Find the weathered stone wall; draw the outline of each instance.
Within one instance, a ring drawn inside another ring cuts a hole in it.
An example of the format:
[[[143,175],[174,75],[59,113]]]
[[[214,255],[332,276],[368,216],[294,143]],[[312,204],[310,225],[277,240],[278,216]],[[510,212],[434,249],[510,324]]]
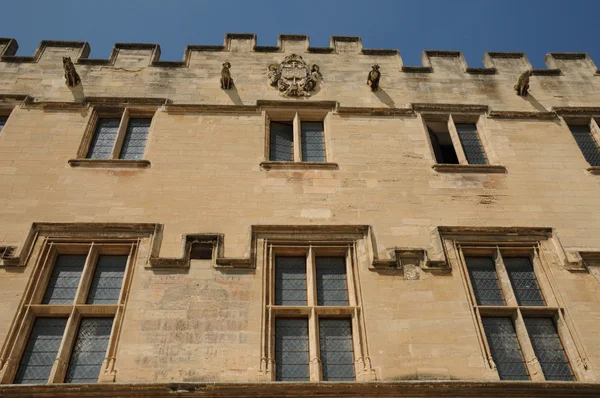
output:
[[[563,118],[535,118],[558,107],[598,107],[600,103],[600,75],[585,54],[547,56],[548,71],[533,73],[529,97],[517,97],[512,88],[518,76],[531,66],[524,55],[488,53],[484,60],[487,70],[468,70],[461,54],[452,52],[424,52],[423,67],[404,67],[397,52],[363,50],[359,39],[332,38],[332,49],[311,49],[306,38],[281,36],[278,48],[255,48],[255,37],[229,35],[223,48],[192,46],[186,51],[183,63],[161,63],[157,46],[117,45],[110,60],[89,60],[85,43],[43,43],[32,58],[14,57],[14,42],[0,39],[0,95],[31,97],[13,110],[0,136],[0,244],[21,246],[33,222],[93,222],[164,223],[160,257],[180,256],[182,235],[189,233],[224,233],[226,257],[248,257],[251,225],[371,225],[376,236],[378,257],[387,258],[390,247],[431,247],[431,231],[439,226],[553,227],[565,247],[600,251],[599,176],[592,175]],[[215,270],[208,261],[192,261],[188,270],[135,269],[116,365],[118,382],[183,381],[257,381],[260,362],[261,282],[263,268],[236,273]],[[420,281],[363,269],[360,273],[367,331],[372,363],[380,380],[424,378],[497,380],[481,353],[461,273],[421,275]],[[265,119],[261,107],[226,111],[206,108],[175,112],[158,106],[144,157],[152,163],[149,169],[73,168],[67,162],[75,157],[92,112],[89,107],[64,107],[65,102],[83,102],[89,97],[137,97],[165,99],[173,105],[256,105],[258,101],[310,102],[337,101],[339,108],[358,107],[365,111],[331,112],[327,122],[328,161],[338,163],[339,170],[263,170],[259,163],[265,160]],[[411,104],[485,104],[491,111],[480,119],[486,150],[507,170],[505,174],[440,173],[433,170],[434,159],[420,115],[412,111]],[[557,265],[551,270],[590,360],[590,378],[597,381],[600,358],[600,284],[590,273],[571,273]],[[294,51],[320,67],[324,78],[310,99],[285,99],[267,83],[267,66]],[[30,273],[31,266],[0,268],[0,342],[5,338]],[[63,84],[62,56],[71,56],[83,83],[72,89]],[[220,64],[229,60],[236,87],[228,91],[219,89]],[[367,73],[375,62],[382,67],[381,89],[373,94],[366,84]],[[499,119],[492,112],[532,112]],[[404,114],[376,115],[388,109],[405,109]]]

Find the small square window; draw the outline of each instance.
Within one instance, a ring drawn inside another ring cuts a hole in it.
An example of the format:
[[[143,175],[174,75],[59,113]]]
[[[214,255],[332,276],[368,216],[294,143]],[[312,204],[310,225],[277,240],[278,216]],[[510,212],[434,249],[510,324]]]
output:
[[[119,118],[109,117],[111,118],[100,117],[97,121],[94,129],[94,133],[88,149],[86,157],[89,159],[120,159],[139,160],[143,158],[152,118],[127,118],[128,112],[123,117]]]
[[[274,162],[291,162],[326,163],[324,127],[323,121],[301,120],[301,116],[296,113],[294,117],[287,120],[271,120],[269,123],[269,149],[268,153],[269,161]]]

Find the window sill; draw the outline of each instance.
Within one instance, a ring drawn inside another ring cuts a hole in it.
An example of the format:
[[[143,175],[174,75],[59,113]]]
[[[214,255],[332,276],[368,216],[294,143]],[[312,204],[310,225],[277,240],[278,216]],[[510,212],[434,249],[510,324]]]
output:
[[[497,173],[502,174],[506,173],[506,167],[501,165],[474,165],[452,164],[436,164],[431,167],[437,172],[450,173]]]
[[[335,170],[339,169],[338,163],[326,162],[300,162],[266,161],[259,163],[261,167],[266,170],[275,169],[281,169],[304,170],[313,170],[318,169]]]
[[[600,166],[592,166],[587,169],[588,172],[593,175],[600,175]]]
[[[134,169],[149,168],[151,164],[149,160],[136,160],[114,159],[70,159],[68,162],[71,167],[99,168],[125,168]]]

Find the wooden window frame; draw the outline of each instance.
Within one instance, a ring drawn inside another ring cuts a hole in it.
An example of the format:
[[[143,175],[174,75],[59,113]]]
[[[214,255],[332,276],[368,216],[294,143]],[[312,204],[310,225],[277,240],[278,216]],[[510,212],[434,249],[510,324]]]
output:
[[[301,110],[291,109],[272,109],[263,111],[263,115],[265,124],[265,150],[264,159],[259,165],[264,169],[338,169],[338,164],[331,161],[332,155],[329,147],[330,125],[331,111],[320,109],[305,109]],[[270,159],[271,122],[292,122],[293,130],[293,161],[275,161]],[[323,128],[324,162],[302,161],[301,122],[323,122]]]
[[[11,384],[16,375],[36,317],[52,317],[67,318],[67,323],[58,353],[49,376],[48,383],[62,383],[67,372],[72,350],[77,337],[81,319],[91,317],[113,318],[113,323],[105,357],[98,378],[98,382],[114,382],[116,375],[115,363],[119,336],[121,331],[124,313],[133,276],[140,240],[122,238],[110,239],[102,238],[82,239],[48,238],[38,245],[38,251],[32,261],[36,261],[21,304],[1,352],[0,365],[0,384]],[[86,260],[79,282],[75,298],[72,304],[41,304],[57,257],[65,254],[86,255]],[[87,298],[97,264],[99,255],[128,255],[127,261],[118,300],[116,304],[86,304]]]
[[[275,344],[275,321],[279,318],[307,318],[309,333],[309,368],[310,382],[322,382],[322,373],[319,346],[319,318],[342,318],[349,319],[352,327],[352,346],[354,359],[355,381],[369,381],[377,379],[371,364],[362,305],[359,271],[360,260],[358,247],[364,245],[364,238],[357,240],[336,238],[327,234],[298,234],[290,238],[283,235],[260,240],[262,254],[258,259],[264,271],[263,280],[263,316],[260,379],[264,381],[276,381]],[[275,256],[305,256],[307,271],[307,305],[295,306],[283,306],[275,304]],[[346,275],[348,298],[348,306],[317,306],[317,299],[315,258],[319,256],[344,256],[346,263]]]
[[[482,242],[464,242],[448,239],[445,243],[447,247],[451,247],[455,250],[457,267],[461,272],[475,323],[482,352],[490,369],[496,372],[496,368],[486,336],[482,321],[483,317],[508,317],[512,318],[516,334],[523,356],[525,366],[532,381],[544,381],[545,379],[541,366],[536,356],[524,322],[524,317],[543,317],[552,318],[569,364],[574,377],[574,381],[585,380],[585,370],[581,367],[582,359],[581,350],[577,343],[577,338],[568,320],[568,315],[560,300],[556,297],[555,288],[551,279],[549,265],[541,251],[543,242],[534,242],[510,241],[510,237],[502,240],[496,241],[491,237],[482,237]],[[488,256],[493,258],[500,287],[506,303],[504,306],[493,306],[479,305],[476,299],[465,258],[469,256]],[[523,257],[529,257],[540,292],[546,304],[545,306],[519,306],[517,301],[503,258],[516,256]],[[486,238],[489,238],[489,243],[485,243]]]
[[[75,159],[69,160],[69,164],[73,167],[113,167],[136,168],[146,168],[150,166],[150,162],[145,159],[134,160],[128,159],[121,159],[120,156],[130,119],[139,118],[146,118],[151,119],[146,146],[144,150],[144,159],[147,152],[158,111],[158,107],[94,107],[92,111]],[[118,131],[109,159],[93,159],[87,158],[90,148],[91,143],[95,134],[98,121],[103,118],[116,118],[120,119]]]

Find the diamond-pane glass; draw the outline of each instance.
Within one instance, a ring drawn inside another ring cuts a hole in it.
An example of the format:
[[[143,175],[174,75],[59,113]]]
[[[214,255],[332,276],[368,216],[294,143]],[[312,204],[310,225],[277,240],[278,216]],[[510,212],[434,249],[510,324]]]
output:
[[[126,133],[120,155],[120,159],[127,159],[138,160],[143,158],[151,122],[152,119],[146,118],[135,118],[129,120]]]
[[[519,305],[524,306],[545,306],[534,272],[531,262],[529,257],[506,257],[503,259],[515,295]]]
[[[478,305],[503,306],[505,303],[499,284],[493,258],[489,257],[465,257],[466,262],[471,282]]]
[[[546,380],[557,381],[573,381],[574,377],[560,340],[557,333],[553,320],[550,318],[524,318],[525,324],[536,356],[541,366]]]
[[[9,117],[1,116],[0,117],[0,130],[1,132],[4,127],[8,118]]]
[[[56,260],[52,272],[45,294],[41,304],[73,304],[76,293],[86,259],[86,255],[59,255]]]
[[[476,124],[455,124],[461,144],[466,157],[469,164],[487,164],[487,159],[477,132]]]
[[[118,134],[120,119],[116,118],[102,118],[98,120],[96,127],[95,133],[90,145],[87,157],[91,159],[109,159],[111,155],[116,138]]]
[[[489,346],[501,380],[528,380],[529,378],[520,346],[517,340],[514,327],[511,318],[482,318],[483,325]]]
[[[120,293],[121,286],[125,271],[128,255],[100,255],[95,270],[87,300],[87,304],[117,304]]]
[[[346,262],[344,257],[316,257],[316,273],[317,295],[317,301],[318,305],[327,306],[348,306],[348,300],[346,274]]]
[[[301,122],[301,141],[302,161],[311,162],[325,162],[324,134],[323,133],[324,129],[323,122]]]
[[[573,136],[585,158],[591,166],[600,166],[600,150],[596,141],[591,133],[589,126],[569,126]]]
[[[21,360],[14,382],[16,384],[43,384],[47,383],[52,368],[57,356],[58,352],[66,326],[67,319],[63,318],[37,318],[34,323],[29,339]]]
[[[280,318],[276,320],[275,352],[276,362],[276,380],[281,381],[309,381],[309,354],[308,331],[308,319],[290,319]]]
[[[275,305],[282,305],[295,306],[302,305],[307,305],[306,270],[306,258],[302,256],[290,257],[277,256],[275,263]]]
[[[293,122],[271,122],[270,127],[270,161],[293,161]]]
[[[82,318],[77,337],[72,351],[68,369],[65,378],[65,383],[96,383],[100,374],[101,366],[105,358],[109,339],[113,322],[113,318]]]
[[[323,381],[355,381],[354,363],[352,344],[352,331],[350,319],[325,319],[321,318],[319,321],[319,333],[320,355],[322,365]]]

